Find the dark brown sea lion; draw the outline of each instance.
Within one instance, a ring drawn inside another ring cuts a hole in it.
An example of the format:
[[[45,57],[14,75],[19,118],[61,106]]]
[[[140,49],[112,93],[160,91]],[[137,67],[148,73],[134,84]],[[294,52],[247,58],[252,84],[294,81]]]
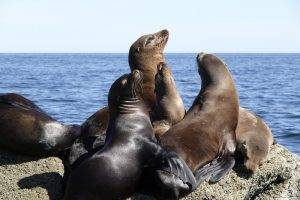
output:
[[[0,146],[13,151],[17,153],[35,156],[44,156],[57,155],[61,151],[71,146],[73,142],[80,134],[80,127],[76,125],[64,125],[55,120],[41,110],[39,107],[29,100],[17,94],[2,94],[0,97]]]
[[[104,107],[99,110],[91,116],[81,125],[82,127],[82,132],[83,132],[85,136],[98,135],[105,135],[108,124],[109,116],[108,107]]]
[[[141,97],[142,74],[138,70],[134,70],[130,75],[124,75],[115,81],[111,87],[108,98],[109,106],[109,116],[110,116],[106,139],[104,147],[79,165],[71,173],[68,182],[65,194],[65,199],[70,199],[74,200],[79,199],[123,199],[132,195],[140,186],[145,168],[152,168],[149,171],[153,172],[153,176],[160,188],[165,192],[162,194],[172,198],[177,198],[181,195],[195,189],[196,183],[194,176],[186,164],[174,153],[162,149],[156,142],[148,111]]]
[[[8,93],[4,94],[0,94],[0,102],[13,105],[14,106],[19,107],[17,106],[24,108],[30,109],[34,109],[40,112],[44,112],[44,111],[31,101],[18,94],[14,93]]]
[[[105,142],[106,134],[109,118],[109,111],[107,107],[104,107],[96,112],[85,121],[81,126],[81,133],[79,137],[75,140],[71,147],[65,150],[65,152],[60,155],[62,161],[64,166],[64,171],[62,187],[62,191],[65,191],[65,189],[69,175],[73,169],[102,148]]]
[[[156,33],[142,36],[138,40],[134,42],[130,48],[129,53],[129,58],[128,56],[129,63],[131,70],[137,69],[141,71],[144,75],[143,86],[143,98],[150,110],[153,110],[155,106],[155,96],[154,92],[155,86],[154,78],[157,71],[157,66],[160,62],[164,62],[165,60],[163,52],[169,36],[169,32],[167,30],[163,30]]]
[[[193,104],[182,121],[175,125],[161,136],[160,142],[162,146],[177,152],[180,157],[184,159],[192,171],[199,169],[198,173],[194,173],[198,179],[205,179],[211,175],[210,181],[215,182],[219,180],[233,167],[235,162],[234,155],[236,144],[235,132],[238,120],[238,115],[239,105],[237,92],[232,78],[226,66],[220,59],[213,55],[201,53],[197,55],[198,71],[202,80],[201,89]]]
[[[266,160],[270,147],[274,142],[273,136],[271,131],[265,122],[261,118],[257,116],[253,113],[241,107],[240,106],[239,113],[239,120],[238,125],[236,130],[237,150],[236,148],[237,154],[241,154],[244,159],[244,164],[247,170],[252,171],[250,172],[255,172],[259,165],[260,165]]]
[[[183,102],[181,96],[177,90],[175,82],[171,71],[165,63],[159,63],[157,67],[157,73],[155,77],[155,83],[156,105],[154,111],[154,117],[155,121],[153,123],[154,130],[156,137],[160,137],[163,134],[172,126],[178,123],[184,118],[185,114],[185,110]]]

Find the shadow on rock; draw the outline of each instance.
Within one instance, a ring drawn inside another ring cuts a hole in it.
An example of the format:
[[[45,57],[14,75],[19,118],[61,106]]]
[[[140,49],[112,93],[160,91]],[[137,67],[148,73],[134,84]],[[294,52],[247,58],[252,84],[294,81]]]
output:
[[[55,172],[49,172],[47,173],[37,174],[27,177],[24,178],[18,181],[18,186],[22,189],[31,189],[37,187],[41,187],[47,190],[49,197],[50,200],[57,200],[62,198],[61,195],[61,184],[62,178],[60,174]]]
[[[253,174],[253,173],[247,170],[243,164],[244,160],[236,157],[235,160],[236,160],[235,165],[233,168],[233,172],[234,170],[237,175],[238,176],[245,179],[249,179]]]
[[[13,153],[6,150],[0,149],[0,166],[11,165],[23,163],[27,162],[36,161],[40,159],[41,158],[35,157],[27,156]]]

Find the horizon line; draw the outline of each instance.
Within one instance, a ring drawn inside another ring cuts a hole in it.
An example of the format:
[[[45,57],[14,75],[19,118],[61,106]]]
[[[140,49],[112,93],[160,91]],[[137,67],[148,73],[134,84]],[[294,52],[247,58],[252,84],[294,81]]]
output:
[[[176,52],[170,51],[172,52],[164,52],[164,54],[196,54],[202,52],[220,54],[300,54],[300,52],[252,52],[254,51],[248,52],[214,52],[208,51],[190,52]],[[128,52],[83,52],[85,51],[81,52],[25,52],[19,51],[21,52],[0,52],[0,54],[128,54]]]

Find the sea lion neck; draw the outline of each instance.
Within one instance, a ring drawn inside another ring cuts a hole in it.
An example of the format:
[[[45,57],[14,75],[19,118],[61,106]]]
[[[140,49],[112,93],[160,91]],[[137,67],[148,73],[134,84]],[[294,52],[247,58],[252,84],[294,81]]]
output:
[[[118,103],[117,107],[112,110],[112,114],[116,116],[120,114],[132,114],[138,112],[145,112],[145,110],[144,106],[142,102],[139,98],[120,98],[118,102]]]
[[[152,72],[155,76],[156,72],[157,64],[161,63],[159,62],[164,62],[165,60],[163,53],[164,52],[150,52],[148,53],[144,52],[146,53],[141,53],[141,54],[137,56],[133,55],[129,55],[129,63],[131,70],[138,69],[142,71],[143,72]],[[147,76],[147,73],[145,73],[143,74]]]

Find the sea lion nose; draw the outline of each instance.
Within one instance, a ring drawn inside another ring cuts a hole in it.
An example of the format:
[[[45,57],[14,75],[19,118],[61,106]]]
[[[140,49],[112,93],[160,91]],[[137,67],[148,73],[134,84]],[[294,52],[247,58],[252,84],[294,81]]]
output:
[[[197,55],[197,59],[200,63],[201,62],[203,58],[206,54],[203,52],[202,52]]]
[[[166,29],[162,30],[160,32],[163,37],[164,35],[164,37],[169,35],[169,31]]]

